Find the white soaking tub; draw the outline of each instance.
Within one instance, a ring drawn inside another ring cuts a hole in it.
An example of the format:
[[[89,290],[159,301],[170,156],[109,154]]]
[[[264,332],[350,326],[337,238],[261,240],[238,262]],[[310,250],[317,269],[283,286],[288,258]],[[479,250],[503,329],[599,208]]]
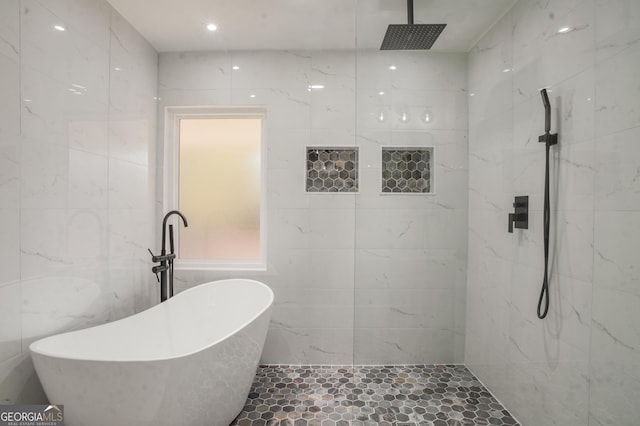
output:
[[[254,377],[267,333],[273,301],[273,293],[267,286],[257,281],[242,279],[229,279],[203,284],[180,293],[165,302],[133,316],[95,327],[44,338],[29,345],[34,365],[50,403],[64,405],[65,424],[71,426],[136,425],[228,425],[242,409]]]

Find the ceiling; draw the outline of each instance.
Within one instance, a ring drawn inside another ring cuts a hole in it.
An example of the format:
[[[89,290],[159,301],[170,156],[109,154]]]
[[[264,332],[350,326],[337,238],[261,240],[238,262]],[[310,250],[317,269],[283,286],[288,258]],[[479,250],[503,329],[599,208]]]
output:
[[[379,49],[388,24],[407,24],[407,2],[403,0],[107,0],[127,20],[160,52],[218,50],[300,50]],[[513,4],[516,0],[414,0],[414,24],[448,24],[433,46],[432,51],[468,52],[480,38]],[[207,23],[215,23],[218,28],[215,32],[206,31]]]

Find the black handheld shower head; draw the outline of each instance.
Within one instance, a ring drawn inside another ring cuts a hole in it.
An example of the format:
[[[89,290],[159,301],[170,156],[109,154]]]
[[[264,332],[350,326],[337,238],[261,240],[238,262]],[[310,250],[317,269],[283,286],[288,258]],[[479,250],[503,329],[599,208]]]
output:
[[[551,108],[546,88],[544,88],[540,91],[545,110],[545,132],[547,135],[550,131]]]

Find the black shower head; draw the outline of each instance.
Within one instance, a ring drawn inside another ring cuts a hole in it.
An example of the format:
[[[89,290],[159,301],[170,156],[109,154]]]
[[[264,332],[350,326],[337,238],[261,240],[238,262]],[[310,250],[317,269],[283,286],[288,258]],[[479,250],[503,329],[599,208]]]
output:
[[[382,44],[379,50],[421,50],[430,49],[440,34],[446,26],[446,24],[393,24],[389,25]]]
[[[434,43],[446,26],[446,24],[413,24],[413,0],[407,0],[408,24],[393,24],[389,25],[381,46],[379,50],[421,50],[430,49]]]

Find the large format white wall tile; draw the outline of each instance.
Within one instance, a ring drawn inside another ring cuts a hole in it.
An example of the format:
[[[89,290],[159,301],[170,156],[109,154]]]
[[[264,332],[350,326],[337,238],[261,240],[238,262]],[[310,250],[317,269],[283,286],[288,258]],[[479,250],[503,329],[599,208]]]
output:
[[[60,84],[77,97],[89,97],[106,103],[108,93],[109,67],[108,44],[104,43],[108,35],[108,29],[105,24],[109,17],[108,11],[102,11],[103,26],[94,28],[93,33],[100,33],[99,39],[104,39],[98,44],[84,34],[76,30],[71,21],[56,15],[40,2],[36,0],[24,0],[22,4],[21,35],[21,58],[23,66],[32,70],[46,75]],[[53,27],[57,25],[64,27],[65,31],[59,31]]]
[[[337,128],[354,129],[355,125],[355,120],[356,102],[353,90],[345,89],[334,89],[326,87],[322,89],[311,89],[310,127],[314,129]]]
[[[640,155],[640,148],[637,142],[640,135],[640,127],[636,127],[597,138],[595,146],[595,168],[596,172],[595,187],[595,207],[597,211],[640,211],[640,179],[638,179],[638,164],[637,159]]]
[[[352,329],[354,320],[353,310],[354,300],[354,291],[350,288],[340,289],[314,289],[304,288],[300,289],[292,287],[282,288],[275,287],[274,291],[275,297],[273,314],[271,320],[271,325],[283,328],[318,328],[318,324],[322,324],[322,328],[341,328]]]
[[[354,53],[347,51],[343,52],[339,51],[315,51],[311,53],[311,84],[316,84],[323,85],[327,88],[336,89],[348,89],[353,90],[356,86],[356,59]]]
[[[19,137],[20,133],[19,106],[20,99],[19,90],[19,67],[17,61],[0,53],[0,72],[3,77],[0,81],[0,91],[5,94],[0,101],[0,208],[14,208],[18,206],[20,194],[19,189]]]
[[[22,333],[20,307],[21,295],[20,283],[17,280],[10,284],[0,286],[0,316],[2,327],[0,330],[0,363],[1,363],[21,353],[21,345]]]
[[[447,363],[454,358],[454,335],[452,330],[444,330],[433,328],[355,328],[354,333],[354,364],[416,364],[428,363],[438,364]]]
[[[470,160],[468,296],[467,301],[466,362],[524,425],[550,424],[577,425],[632,424],[638,416],[637,406],[630,396],[638,393],[637,316],[630,306],[635,302],[638,277],[635,267],[637,208],[634,186],[637,166],[633,161],[636,146],[629,143],[636,133],[638,104],[636,71],[640,62],[636,17],[640,10],[634,2],[610,0],[555,0],[548,2],[520,1],[469,54],[470,91],[478,90],[470,100]],[[552,208],[550,282],[551,307],[548,317],[542,322],[534,316],[542,277],[542,212],[544,148],[536,139],[543,131],[543,110],[538,90],[547,86],[552,106],[552,132],[559,132],[559,145],[552,148],[551,171],[551,204]],[[530,229],[513,233],[510,254],[496,249],[496,239],[502,240],[495,227],[495,236],[480,230],[478,215],[494,207],[501,220],[511,210],[510,199],[502,200],[490,183],[530,197]],[[513,84],[513,101],[505,106],[506,127],[513,126],[512,141],[483,156],[483,148],[492,149],[492,141],[500,130],[490,132],[480,100],[490,99],[499,84],[488,84],[484,90],[481,81],[500,81],[492,70],[500,63],[507,63],[494,46],[504,52],[513,51],[513,68],[501,80]],[[510,144],[513,150],[508,162],[495,162],[496,171],[488,167],[490,159],[508,151]],[[573,30],[562,35],[556,31],[565,26]]]
[[[640,115],[638,111],[638,97],[640,93],[640,70],[638,66],[638,58],[640,54],[640,46],[636,44],[605,61],[599,62],[596,66],[596,109],[595,120],[597,137],[640,126]]]
[[[173,53],[160,55],[160,109],[170,105],[256,105],[266,107],[268,236],[269,267],[263,272],[203,273],[180,271],[178,278],[180,288],[186,288],[204,280],[235,276],[250,276],[268,283],[276,292],[275,318],[262,356],[266,362],[353,362],[353,322],[370,317],[365,308],[354,316],[354,303],[343,303],[353,296],[354,286],[366,297],[369,277],[399,288],[413,285],[410,270],[420,274],[414,291],[441,287],[448,303],[442,305],[447,315],[436,318],[420,312],[424,320],[404,323],[405,340],[414,340],[440,320],[436,328],[446,330],[446,347],[429,358],[420,355],[420,347],[411,349],[411,358],[401,352],[391,352],[385,359],[420,361],[454,359],[454,334],[455,312],[465,301],[455,293],[460,280],[460,264],[465,262],[466,238],[464,227],[467,200],[461,188],[466,185],[467,125],[465,56],[453,54],[425,55],[413,52],[306,52],[278,51],[271,52]],[[380,147],[387,144],[402,146],[436,145],[438,196],[380,196]],[[305,146],[355,146],[359,146],[359,194],[311,194],[304,192]],[[420,233],[406,232],[406,243],[419,249],[396,250],[395,240],[405,226],[420,227]],[[385,271],[377,257],[366,254],[370,248],[354,251],[356,246],[369,244],[389,258],[383,264],[394,271]],[[415,117],[411,124],[398,122],[397,110],[404,109]],[[380,107],[385,108],[387,122],[372,120]],[[428,124],[418,118],[429,107],[434,120]],[[339,303],[328,298],[327,288],[342,297]],[[372,232],[370,220],[383,220]],[[388,67],[392,59],[397,67],[395,76]],[[299,299],[299,293],[318,300]],[[329,321],[321,313],[333,312]],[[386,129],[386,134],[375,133],[376,129]]]
[[[0,3],[0,55],[4,56],[17,62],[19,51],[19,37],[20,29],[18,15],[19,17],[20,0],[8,0]]]
[[[482,120],[499,116],[504,124],[504,114],[508,114],[512,103],[512,83],[510,71],[513,67],[513,57],[512,44],[509,38],[512,31],[511,22],[511,14],[509,13],[494,26],[478,43],[468,54],[468,82],[469,106],[475,113],[469,117],[470,128],[476,124],[476,120]]]
[[[311,56],[310,52],[294,51],[249,51],[247,52],[233,52],[232,57],[232,66],[240,67],[232,75],[232,88],[239,89],[255,88],[260,89],[302,89],[307,90],[309,85],[314,84],[310,79],[311,63]]]
[[[513,31],[513,68],[510,72],[514,73],[514,103],[519,103],[538,94],[539,89],[562,81],[585,70],[593,64],[595,50],[594,41],[594,0],[566,0],[542,3],[538,1],[518,1],[511,10]],[[557,31],[566,26],[572,30],[563,34]]]
[[[610,57],[635,44],[640,40],[640,4],[634,0],[596,0],[596,35],[597,57],[598,62],[605,60]]]
[[[0,287],[6,284],[17,282],[20,278],[20,211],[16,208],[11,209],[0,209],[0,219],[5,227],[2,238],[0,241],[0,257],[3,261],[0,271]]]
[[[48,0],[43,2],[38,0],[40,4],[75,31],[81,34],[83,38],[88,38],[93,43],[105,50],[109,49],[109,32],[108,30],[110,22],[111,8],[109,4],[101,0]]]
[[[355,292],[355,328],[368,329],[399,328],[428,328],[444,330],[451,330],[455,309],[455,288],[417,289],[372,289],[364,287],[358,287]]]
[[[176,91],[193,92],[205,90],[225,89],[229,87],[233,73],[240,72],[232,69],[232,62],[230,54],[206,52],[183,52],[181,53],[164,53],[160,56],[159,85],[161,91]]]
[[[273,364],[282,363],[282,359],[291,364],[327,364],[348,365],[353,363],[354,345],[354,333],[352,328],[340,328],[336,329],[328,328],[285,328],[272,326],[269,330],[261,358],[263,362]]]
[[[356,268],[356,280],[359,284],[359,288],[368,289],[386,289],[390,290],[413,289],[436,289],[440,288],[453,289],[458,268],[464,260],[464,250],[448,249],[396,249],[385,248],[381,249],[356,249],[356,263],[367,267]]]
[[[68,152],[69,158],[69,167],[68,208],[99,208],[103,209],[107,208],[108,182],[108,175],[109,167],[108,158],[103,156],[77,150],[70,149]]]
[[[638,407],[634,397],[640,388],[640,377],[638,373],[640,365],[640,334],[638,330],[639,317],[637,308],[640,297],[638,289],[638,265],[636,257],[639,248],[637,223],[640,218],[638,211],[597,211],[595,218],[595,237],[593,315],[591,354],[590,419],[594,425],[615,424],[632,424],[639,415]]]
[[[149,221],[155,187],[148,182],[155,180],[154,156],[157,85],[157,53],[104,0],[11,1],[0,4],[0,69],[3,98],[0,102],[0,216],[8,228],[0,244],[0,287],[3,302],[15,307],[4,306],[0,330],[0,384],[2,401],[9,403],[43,403],[46,399],[38,382],[28,354],[28,345],[35,339],[65,330],[95,325],[133,313],[139,299],[147,298],[149,272],[141,260],[150,241]],[[114,244],[120,248],[136,247],[127,251],[134,266],[128,269],[130,285],[112,289],[110,269],[123,270],[113,259],[122,254],[109,252],[113,237],[108,230],[110,213],[115,208],[126,211],[117,224],[128,232],[126,245],[116,238]],[[142,192],[133,194],[121,181],[128,179],[128,185]],[[137,123],[132,126],[109,126],[110,117],[113,123]],[[66,31],[57,31],[53,25],[62,25]]]
[[[79,329],[100,324],[106,322],[108,318],[108,305],[102,291],[103,282],[71,276],[59,275],[51,275],[22,281],[22,350],[26,353],[30,344],[40,338],[74,329]]]
[[[352,289],[354,271],[353,252],[351,248],[340,249],[331,248],[327,249],[287,249],[271,250],[268,259],[272,272],[268,272],[262,279],[269,282],[272,287],[298,289],[334,289],[339,290]],[[332,265],[328,269],[326,265]]]

